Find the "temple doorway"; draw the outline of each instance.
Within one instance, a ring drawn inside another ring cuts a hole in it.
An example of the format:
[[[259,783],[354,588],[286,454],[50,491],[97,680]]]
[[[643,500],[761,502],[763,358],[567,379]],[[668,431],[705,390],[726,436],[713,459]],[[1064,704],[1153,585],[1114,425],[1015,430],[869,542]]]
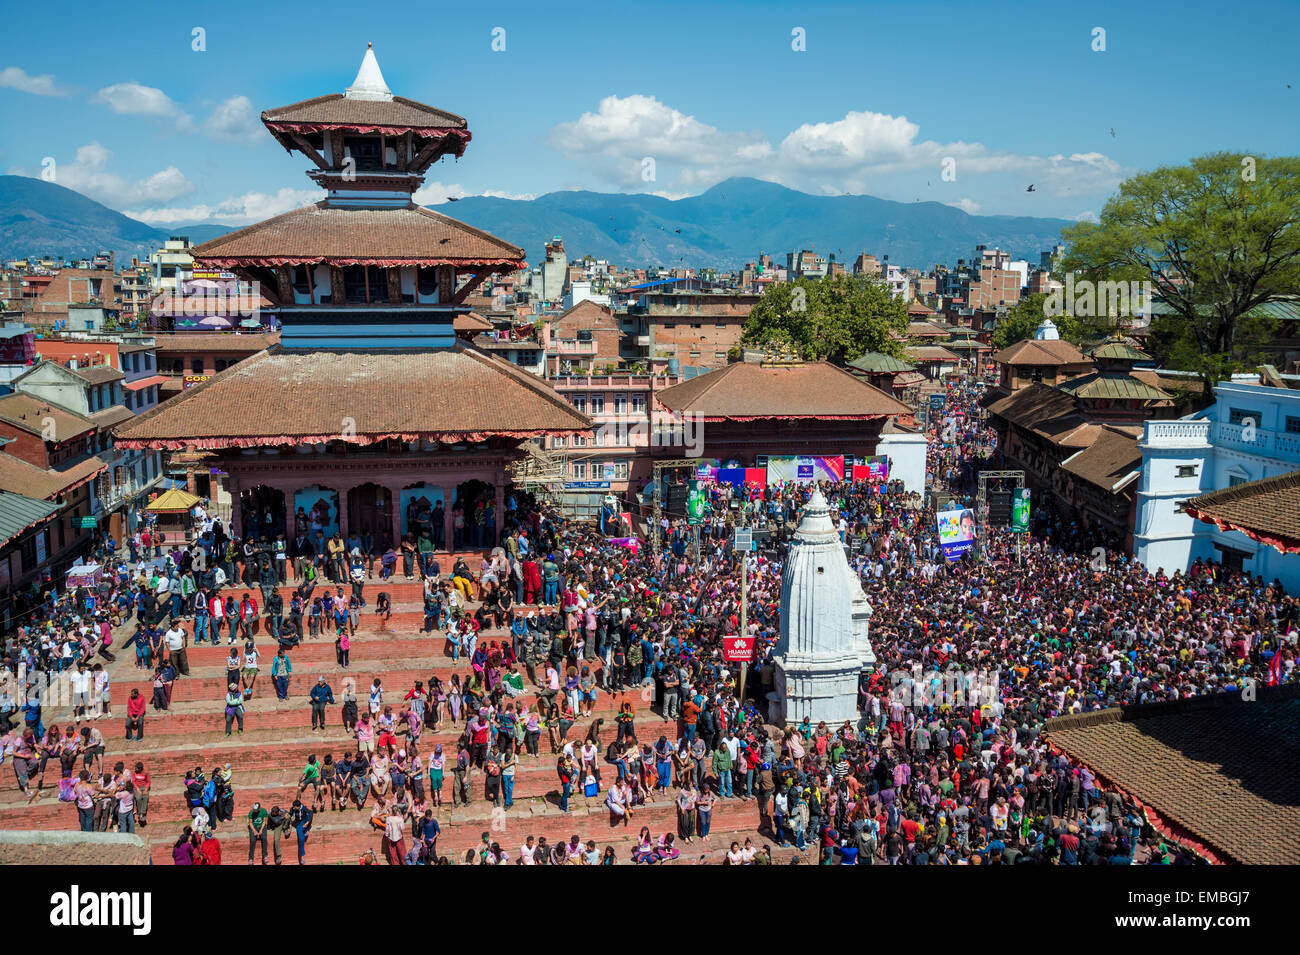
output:
[[[264,485],[257,485],[242,490],[240,496],[240,524],[242,536],[246,539],[273,541],[278,533],[286,533],[285,495],[283,491]]]
[[[495,546],[495,485],[475,479],[456,485],[453,512],[459,512],[455,518],[457,548],[465,547],[474,548]]]
[[[318,486],[311,486],[299,490],[294,494],[295,516],[295,531],[300,524],[304,528],[314,543],[320,538],[326,540],[330,539],[339,528],[339,493],[334,489]]]
[[[390,493],[386,488],[374,483],[367,483],[352,488],[347,495],[349,535],[357,535],[370,538],[373,546],[378,547],[381,551],[392,545],[392,513],[393,501]]]
[[[403,488],[400,494],[401,518],[401,529],[403,534],[418,537],[428,535],[433,542],[435,549],[440,551],[444,549],[445,539],[444,490],[439,486],[421,482]]]

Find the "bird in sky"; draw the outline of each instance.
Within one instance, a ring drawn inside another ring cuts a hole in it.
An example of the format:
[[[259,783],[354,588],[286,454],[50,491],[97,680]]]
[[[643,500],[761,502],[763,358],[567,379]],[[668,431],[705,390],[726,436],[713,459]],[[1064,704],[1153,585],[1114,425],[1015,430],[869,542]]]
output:
[[[1026,190],[1028,192],[1034,192],[1035,188],[1034,184],[1029,184]]]

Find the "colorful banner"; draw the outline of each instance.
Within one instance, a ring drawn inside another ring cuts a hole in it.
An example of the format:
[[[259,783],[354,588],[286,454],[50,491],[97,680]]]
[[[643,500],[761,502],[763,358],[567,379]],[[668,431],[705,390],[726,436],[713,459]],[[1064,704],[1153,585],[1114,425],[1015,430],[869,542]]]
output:
[[[636,556],[639,549],[639,538],[635,537],[629,537],[627,538],[613,538],[609,539],[609,543],[627,548],[632,551],[633,555]]]
[[[717,471],[717,479],[718,483],[726,483],[738,488],[745,483],[746,469],[742,468],[722,468]]]
[[[767,472],[765,467],[744,468],[744,482],[746,485],[762,487],[767,484]]]
[[[1012,494],[1010,530],[1014,533],[1027,533],[1029,529],[1031,509],[1030,499],[1031,493],[1029,488],[1014,488]]]
[[[766,483],[788,482],[839,481],[843,479],[844,471],[844,456],[825,457],[815,456],[768,456]]]
[[[853,481],[887,482],[889,478],[890,463],[888,456],[873,456],[865,459],[863,464],[854,466],[852,470],[852,477]]]
[[[706,497],[705,493],[699,481],[690,481],[687,504],[687,521],[689,525],[696,525],[701,523],[704,512]]]
[[[959,508],[940,512],[936,516],[937,528],[942,551],[950,562],[962,557],[973,545],[975,532],[975,514],[973,510]]]

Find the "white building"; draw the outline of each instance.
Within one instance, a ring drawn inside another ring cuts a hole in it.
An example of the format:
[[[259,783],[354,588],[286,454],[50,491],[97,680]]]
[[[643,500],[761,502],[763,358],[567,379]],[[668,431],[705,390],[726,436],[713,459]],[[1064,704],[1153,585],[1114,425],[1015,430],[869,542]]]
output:
[[[875,662],[867,630],[871,609],[846,559],[842,543],[829,515],[829,507],[821,491],[815,489],[804,509],[784,567],[780,609],[780,637],[775,658],[776,668],[774,689],[776,716],[788,726],[809,718],[814,725],[823,720],[832,727],[858,717],[857,688],[860,671]]]
[[[1291,593],[1300,593],[1300,555],[1286,555],[1241,533],[1195,519],[1180,510],[1180,503],[1196,496],[1300,469],[1300,390],[1258,384],[1254,375],[1249,382],[1236,380],[1216,386],[1216,404],[1184,419],[1146,422],[1141,442],[1142,470],[1137,497],[1134,536],[1134,556],[1152,571],[1162,569],[1167,573],[1187,569],[1196,559],[1211,560],[1261,576],[1267,581],[1278,577]]]
[[[155,293],[166,290],[175,293],[180,289],[183,283],[190,281],[193,269],[193,258],[190,252],[191,246],[188,238],[183,236],[174,236],[166,240],[163,247],[157,251],[149,258],[153,271],[152,283]]]
[[[610,307],[610,295],[593,292],[592,281],[573,281],[570,285],[562,301],[563,310],[567,311],[584,301],[590,301],[605,307]]]

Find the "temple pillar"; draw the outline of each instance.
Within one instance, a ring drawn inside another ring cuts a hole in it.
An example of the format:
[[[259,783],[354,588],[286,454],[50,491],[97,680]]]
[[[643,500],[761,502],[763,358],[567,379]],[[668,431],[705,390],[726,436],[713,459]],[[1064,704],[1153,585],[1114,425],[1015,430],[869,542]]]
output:
[[[499,468],[494,483],[495,498],[494,503],[494,535],[491,547],[501,543],[504,518],[504,474]]]
[[[448,552],[454,551],[454,530],[453,497],[455,489],[455,484],[450,487],[442,486],[443,496],[444,522],[444,549]]]
[[[392,545],[395,550],[399,550],[402,538],[401,529],[402,514],[401,499],[401,483],[384,485],[386,491],[389,495],[391,500],[390,512]]]
[[[241,484],[239,478],[236,474],[232,473],[228,476],[227,485],[231,499],[231,510],[229,534],[232,538],[242,538],[242,523]]]
[[[337,492],[339,496],[338,519],[340,536],[346,542],[350,529],[349,513],[351,502],[351,497],[355,488],[349,488],[346,490],[341,490]]]

